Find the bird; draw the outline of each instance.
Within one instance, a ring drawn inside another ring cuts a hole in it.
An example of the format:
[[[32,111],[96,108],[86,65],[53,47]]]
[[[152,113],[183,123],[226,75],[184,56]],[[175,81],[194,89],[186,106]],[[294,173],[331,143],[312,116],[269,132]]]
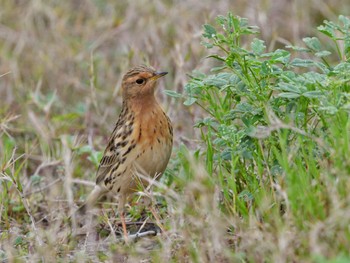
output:
[[[123,77],[121,86],[122,100],[122,108],[113,131],[110,136],[97,170],[95,184],[94,188],[87,198],[84,204],[77,211],[81,214],[83,214],[94,206],[99,199],[109,193],[118,197],[118,211],[122,225],[124,238],[127,238],[127,233],[124,212],[124,207],[129,196],[133,193],[137,192],[141,183],[144,187],[148,186],[149,182],[154,179],[158,180],[164,172],[168,164],[172,152],[173,142],[173,130],[171,121],[162,108],[155,97],[155,93],[158,80],[169,72],[156,71],[153,67],[142,65],[130,69]]]

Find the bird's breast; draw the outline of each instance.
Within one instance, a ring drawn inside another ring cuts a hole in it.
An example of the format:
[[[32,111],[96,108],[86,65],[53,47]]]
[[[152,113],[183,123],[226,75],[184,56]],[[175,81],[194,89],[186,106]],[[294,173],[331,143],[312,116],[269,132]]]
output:
[[[168,163],[172,151],[173,137],[171,122],[160,107],[154,109],[143,116],[138,124],[138,145],[139,147],[135,162],[135,166],[137,170],[147,176],[153,177],[158,176],[163,173]]]

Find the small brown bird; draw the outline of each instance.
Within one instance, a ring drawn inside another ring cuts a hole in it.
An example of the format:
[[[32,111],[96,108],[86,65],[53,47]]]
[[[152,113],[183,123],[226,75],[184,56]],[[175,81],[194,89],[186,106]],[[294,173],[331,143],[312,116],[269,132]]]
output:
[[[138,191],[138,187],[140,183],[144,186],[149,185],[149,180],[145,180],[146,177],[152,179],[159,179],[166,168],[172,151],[173,137],[173,132],[171,122],[157,101],[154,95],[158,79],[167,74],[167,72],[156,72],[153,68],[144,66],[138,66],[128,71],[124,76],[122,82],[122,92],[123,104],[121,112],[115,127],[110,137],[97,171],[96,185],[91,193],[88,197],[86,202],[78,211],[83,213],[94,205],[101,197],[110,192],[118,196],[118,211],[121,218],[125,238],[127,235],[124,214],[124,207],[128,196],[132,193]]]

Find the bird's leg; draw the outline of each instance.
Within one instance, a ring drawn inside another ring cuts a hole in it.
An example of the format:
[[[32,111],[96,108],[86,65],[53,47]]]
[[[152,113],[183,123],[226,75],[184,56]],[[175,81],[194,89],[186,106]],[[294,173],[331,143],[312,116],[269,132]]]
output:
[[[128,235],[126,227],[125,216],[124,217],[124,212],[123,210],[120,214],[120,218],[122,223],[123,232],[124,238],[126,243],[129,243],[127,242],[128,240]]]
[[[127,232],[125,218],[124,209],[126,198],[123,194],[119,199],[118,210],[119,216],[120,214],[120,219],[122,224],[124,239],[127,244],[128,242],[128,234]]]

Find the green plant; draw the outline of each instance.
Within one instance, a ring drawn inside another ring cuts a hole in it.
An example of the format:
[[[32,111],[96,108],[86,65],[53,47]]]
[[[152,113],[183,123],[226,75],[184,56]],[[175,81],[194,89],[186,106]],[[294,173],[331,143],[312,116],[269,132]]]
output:
[[[312,222],[327,219],[332,212],[334,202],[343,202],[348,196],[345,189],[349,182],[350,165],[349,131],[350,123],[349,119],[350,19],[344,16],[339,16],[339,24],[327,21],[317,29],[332,41],[333,45],[325,49],[317,37],[303,39],[306,47],[290,46],[267,53],[265,43],[256,37],[259,28],[249,26],[246,19],[234,16],[230,13],[226,16],[219,16],[216,21],[220,29],[204,24],[203,45],[215,52],[208,56],[216,61],[216,67],[212,68],[210,74],[194,72],[189,83],[185,86],[184,105],[196,104],[205,111],[205,117],[197,121],[196,127],[200,129],[205,147],[202,151],[205,158],[206,169],[220,187],[222,194],[221,208],[224,214],[256,220],[283,228],[287,221],[296,226],[299,231],[310,230]],[[305,53],[302,59],[289,50]],[[310,244],[306,244],[298,250],[308,249]],[[330,188],[335,191],[335,195],[329,195]],[[343,242],[349,246],[350,239]],[[339,248],[344,244],[339,240]]]

